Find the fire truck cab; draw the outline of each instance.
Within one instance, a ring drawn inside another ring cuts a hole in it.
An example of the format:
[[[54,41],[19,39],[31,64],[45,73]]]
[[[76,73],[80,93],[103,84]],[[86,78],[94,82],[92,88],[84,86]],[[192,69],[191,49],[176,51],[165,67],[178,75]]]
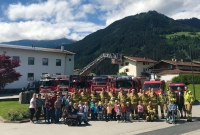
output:
[[[58,92],[62,92],[63,95],[65,95],[65,94],[70,88],[70,86],[69,75],[58,75],[54,76],[57,78],[55,80],[57,84],[56,91]]]
[[[152,80],[148,80],[144,81],[143,88],[147,93],[149,88],[154,88],[154,92],[158,95],[159,94],[161,89],[165,90],[165,81],[164,80],[156,79],[150,79]]]
[[[57,85],[54,78],[52,74],[43,74],[45,75],[41,75],[40,86],[39,87],[40,93],[44,94],[47,93],[51,93],[55,91],[56,91],[56,87]]]
[[[139,79],[135,77],[129,76],[117,76],[113,79],[112,84],[112,88],[116,94],[117,93],[121,90],[119,89],[122,89],[126,92],[128,92],[128,90],[135,89],[137,93],[140,87],[141,89],[141,85]]]
[[[173,90],[171,91],[177,92],[177,88],[180,87],[181,91],[184,91],[184,89],[186,85],[183,83],[170,83],[169,87]]]
[[[104,89],[109,91],[110,89],[110,85],[112,78],[113,77],[105,76],[96,76],[92,78],[91,87],[91,91],[95,89],[96,91],[96,92],[100,93],[102,90],[103,87]]]

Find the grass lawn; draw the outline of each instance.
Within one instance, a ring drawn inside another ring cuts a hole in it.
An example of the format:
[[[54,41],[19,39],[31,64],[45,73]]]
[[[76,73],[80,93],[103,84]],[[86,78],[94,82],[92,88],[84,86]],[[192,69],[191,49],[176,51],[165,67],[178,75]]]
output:
[[[194,85],[195,87],[196,100],[199,100],[200,102],[200,84],[196,84]],[[189,91],[190,89],[193,93],[194,95],[193,85],[191,84],[188,85]]]
[[[28,110],[29,104],[21,104],[17,101],[0,101],[0,116],[4,118],[4,119],[8,119],[8,112],[11,111],[23,112],[27,110]]]
[[[166,38],[170,38],[171,37],[185,35],[186,36],[195,37],[200,36],[200,32],[196,32],[196,35],[193,35],[189,32],[177,32],[173,34],[170,34],[166,35]]]

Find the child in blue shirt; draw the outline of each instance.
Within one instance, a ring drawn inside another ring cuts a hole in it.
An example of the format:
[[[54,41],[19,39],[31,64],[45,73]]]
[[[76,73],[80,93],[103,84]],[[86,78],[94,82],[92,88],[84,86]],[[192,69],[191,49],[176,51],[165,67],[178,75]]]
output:
[[[104,108],[102,104],[100,103],[99,102],[98,109],[98,116],[99,120],[101,120],[102,122],[103,118],[103,110]]]
[[[94,99],[91,99],[90,106],[91,116],[91,120],[94,120],[94,110],[93,109],[95,105]]]
[[[94,113],[94,119],[97,120],[98,112],[98,104],[96,102],[95,105],[92,109]]]

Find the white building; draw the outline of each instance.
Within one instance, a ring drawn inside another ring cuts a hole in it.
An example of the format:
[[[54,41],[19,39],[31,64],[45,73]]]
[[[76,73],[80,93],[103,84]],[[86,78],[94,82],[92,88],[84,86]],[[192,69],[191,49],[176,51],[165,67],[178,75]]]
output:
[[[192,71],[193,69],[193,73],[196,74],[200,74],[200,64],[192,63],[190,62],[178,61],[174,59],[170,60],[162,60],[157,63],[153,66],[149,67],[149,68],[152,72],[154,74],[160,78],[161,80],[170,81],[171,81],[173,77],[179,76],[181,74],[192,74]],[[192,69],[191,71],[191,67]]]
[[[138,76],[145,76],[150,77],[150,70],[147,68],[155,63],[156,62],[148,58],[134,57],[128,56],[124,56],[123,60],[123,64],[119,65],[119,73],[124,72],[128,73],[127,74],[127,75]]]
[[[2,54],[5,50],[6,54],[6,55],[11,56],[12,59],[19,59],[20,61],[20,65],[22,66],[17,67],[16,70],[18,72],[22,75],[19,80],[7,85],[6,85],[5,89],[20,89],[24,87],[27,87],[27,82],[39,81],[41,75],[47,73],[52,74],[56,74],[73,75],[74,71],[74,53],[64,50],[64,46],[61,46],[61,49],[56,49],[42,48],[29,46],[29,47],[25,46],[11,45],[0,44],[0,54]]]

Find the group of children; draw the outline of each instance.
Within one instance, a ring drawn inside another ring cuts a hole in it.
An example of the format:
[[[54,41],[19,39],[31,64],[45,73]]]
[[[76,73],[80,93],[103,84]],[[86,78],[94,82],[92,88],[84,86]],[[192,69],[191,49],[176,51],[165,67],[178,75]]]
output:
[[[100,121],[104,120],[109,121],[113,120],[117,120],[118,123],[121,122],[131,121],[130,116],[131,113],[132,115],[132,110],[129,102],[126,102],[126,104],[123,100],[121,104],[116,100],[114,102],[114,100],[112,97],[110,101],[109,102],[106,98],[104,103],[100,102],[94,102],[94,100],[91,100],[90,105],[91,119],[92,120],[100,120]],[[139,101],[138,106],[138,121],[140,121],[140,118],[143,118],[143,107],[141,103],[141,101]]]

